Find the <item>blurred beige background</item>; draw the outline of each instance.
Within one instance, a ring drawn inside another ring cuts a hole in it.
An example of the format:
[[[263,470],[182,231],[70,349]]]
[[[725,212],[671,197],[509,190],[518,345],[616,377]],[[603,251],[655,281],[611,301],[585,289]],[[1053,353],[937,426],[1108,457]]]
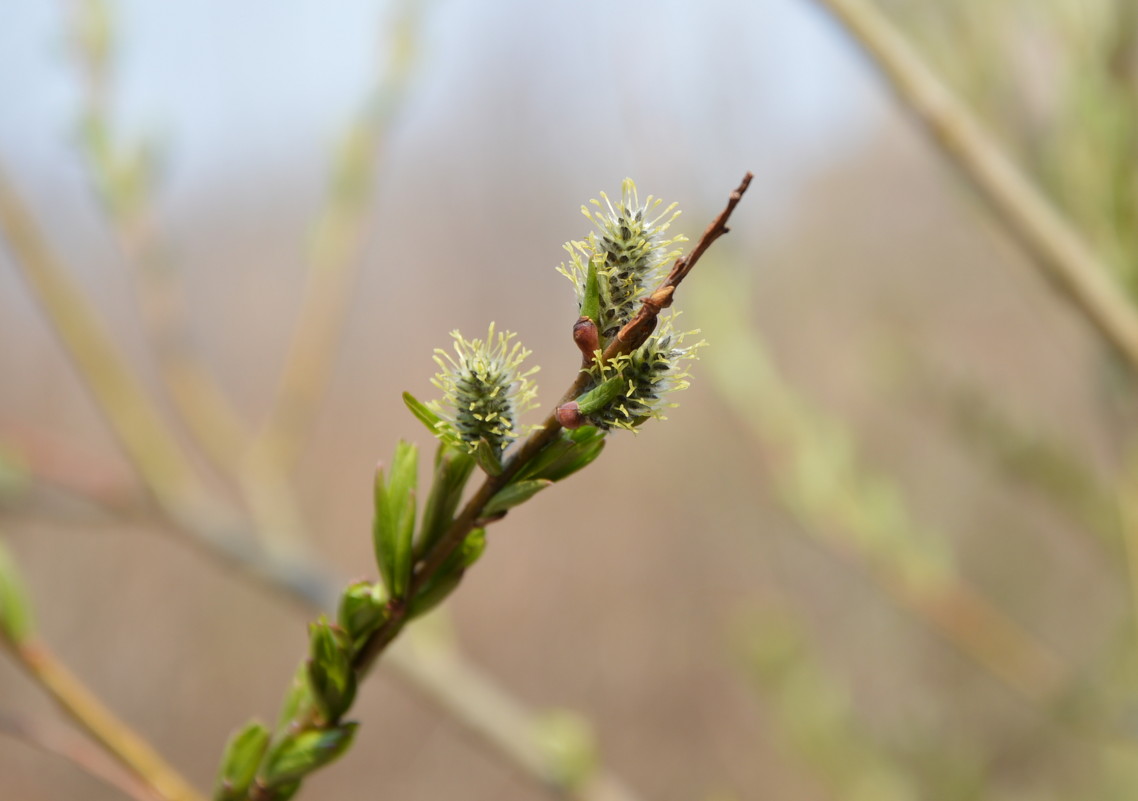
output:
[[[1098,471],[1118,458],[1095,375],[1103,358],[1082,324],[1053,295],[891,100],[833,25],[807,0],[691,3],[438,1],[424,11],[419,64],[382,148],[359,275],[321,409],[297,470],[298,495],[322,559],[345,576],[374,576],[369,535],[371,471],[401,437],[432,447],[399,398],[404,389],[431,398],[432,353],[455,327],[474,335],[493,319],[533,349],[544,405],[556,399],[574,371],[572,290],[556,271],[563,242],[588,231],[579,204],[633,176],[642,191],[681,203],[679,230],[695,238],[747,169],[757,180],[705,267],[710,281],[742,281],[753,323],[788,381],[817,408],[852,429],[867,464],[895,478],[915,518],[949,537],[961,572],[1063,659],[1076,662],[1109,639],[1126,596],[1103,550],[1028,492],[1007,488],[994,467],[958,436],[919,375],[997,396],[1025,425],[1054,431]],[[449,604],[455,636],[471,659],[533,708],[570,708],[591,721],[602,761],[646,799],[841,799],[786,742],[776,704],[748,665],[747,653],[772,608],[793,610],[821,665],[841,682],[867,733],[922,785],[959,763],[977,771],[983,791],[941,797],[1058,798],[1096,765],[1083,746],[897,606],[854,560],[808,536],[771,487],[782,464],[725,403],[702,361],[668,421],[614,437],[599,462],[495,525],[486,555]],[[269,402],[304,290],[304,253],[337,140],[366,96],[392,9],[365,3],[118,3],[111,122],[122,141],[158,134],[161,154],[153,212],[185,285],[194,342],[250,422]],[[109,520],[47,489],[0,506],[2,534],[26,572],[45,641],[199,785],[208,784],[227,733],[253,715],[270,718],[304,646],[307,611],[244,583],[158,524]],[[83,77],[67,43],[73,5],[0,2],[0,161],[119,344],[161,395],[127,270],[76,147]],[[309,782],[303,798],[528,799],[545,795],[441,712],[382,671],[365,685],[354,717],[364,723],[352,752]],[[11,252],[0,247],[0,443],[48,452],[99,486],[131,486],[130,470],[13,266]],[[14,739],[0,739],[0,796],[9,799],[117,798],[73,768]],[[0,709],[51,717],[53,708],[8,660],[0,659]],[[684,317],[717,347],[714,321]],[[701,294],[698,272],[682,293]]]

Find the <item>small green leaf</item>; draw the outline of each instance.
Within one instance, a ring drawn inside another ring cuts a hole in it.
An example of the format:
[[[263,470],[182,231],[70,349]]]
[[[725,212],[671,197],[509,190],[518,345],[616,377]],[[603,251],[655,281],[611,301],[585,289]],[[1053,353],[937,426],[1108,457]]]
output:
[[[0,633],[12,642],[18,644],[29,638],[33,627],[30,603],[16,565],[0,541]]]
[[[406,405],[415,417],[423,423],[433,436],[438,436],[440,431],[440,424],[443,422],[441,418],[408,392],[404,392],[402,397]]]
[[[337,618],[339,625],[350,637],[353,643],[357,643],[380,627],[387,615],[387,597],[381,584],[364,581],[358,581],[346,588],[341,596]]]
[[[452,447],[441,441],[437,452],[434,480],[424,507],[417,552],[421,554],[427,552],[452,523],[466,485],[475,465],[475,460],[470,454]]]
[[[577,410],[581,415],[587,416],[606,408],[619,396],[627,390],[630,380],[620,375],[616,375],[603,382],[593,389],[576,398]]]
[[[437,573],[413,599],[409,613],[411,619],[423,615],[438,606],[459,584],[466,570],[479,559],[486,547],[485,528],[479,528],[471,531],[461,545],[443,564]]]
[[[270,790],[289,785],[311,772],[332,762],[349,748],[358,724],[353,721],[329,728],[306,730],[287,737],[273,746],[267,758],[263,781]]]
[[[551,485],[553,481],[546,479],[528,479],[511,483],[494,495],[483,509],[483,515],[492,516],[505,511],[524,502],[541,490]]]
[[[446,577],[456,573],[460,574],[476,562],[486,549],[486,529],[481,527],[471,530],[463,541],[447,558],[436,573],[434,578]]]
[[[413,564],[413,547],[416,501],[415,493],[412,489],[406,496],[398,517],[394,544],[393,583],[391,593],[393,597],[404,598],[410,581]]]
[[[597,272],[598,261],[603,265],[605,257],[603,255],[592,258],[589,264],[580,312],[580,316],[588,318],[595,323],[599,323],[601,305],[599,284]],[[598,329],[598,336],[602,335]],[[603,348],[603,342],[599,345]]]
[[[348,636],[343,630],[333,628],[324,617],[310,626],[310,658],[307,664],[308,681],[314,702],[326,721],[337,722],[350,708],[356,692],[356,677],[352,665],[351,647]]]
[[[410,579],[412,563],[415,516],[415,490],[417,479],[418,452],[414,445],[401,441],[397,446],[391,469],[390,480],[385,479],[383,470],[378,470],[375,485],[375,515],[373,527],[374,544],[379,571],[391,596],[398,598],[403,597]]]
[[[246,798],[247,792],[255,777],[269,743],[270,735],[264,724],[254,721],[234,733],[228,742],[223,756],[214,794],[215,801],[238,801]]]
[[[590,426],[585,426],[575,430],[562,432],[574,441],[574,447],[567,452],[563,458],[552,463],[540,473],[540,477],[558,482],[589,465],[601,454],[606,442],[605,432]]]
[[[292,681],[286,694],[277,721],[276,730],[278,734],[287,731],[290,725],[304,707],[312,701],[307,672],[307,662],[302,662],[294,674]]]
[[[390,590],[393,584],[394,544],[391,520],[393,516],[389,510],[386,476],[382,467],[377,467],[373,486],[374,502],[373,533],[373,543],[378,570],[385,586]]]
[[[415,597],[411,603],[407,619],[412,620],[429,612],[443,602],[460,583],[463,575],[462,570],[445,576],[441,576],[431,580]]]
[[[554,481],[560,481],[594,461],[603,449],[605,442],[605,432],[591,426],[583,426],[573,430],[562,430],[557,438],[546,447],[518,473],[516,480],[542,478]]]
[[[401,440],[397,445],[392,464],[391,477],[389,488],[390,493],[397,498],[405,497],[416,489],[417,483],[418,451],[415,445]]]
[[[495,476],[500,475],[502,471],[501,452],[493,447],[486,439],[479,439],[475,447],[474,457],[479,467],[490,476]]]
[[[464,571],[475,563],[484,553],[486,546],[486,532],[484,528],[476,528],[469,533],[458,550],[458,555]]]

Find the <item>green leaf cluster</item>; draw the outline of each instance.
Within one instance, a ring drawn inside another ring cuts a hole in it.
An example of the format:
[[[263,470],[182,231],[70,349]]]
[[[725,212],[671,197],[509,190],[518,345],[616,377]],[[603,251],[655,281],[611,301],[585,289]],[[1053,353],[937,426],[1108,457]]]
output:
[[[373,540],[378,568],[391,598],[404,599],[409,586],[413,564],[413,542],[416,512],[416,496],[418,452],[414,445],[400,440],[388,476],[382,468],[377,471],[374,489],[375,513],[373,527]]]
[[[216,801],[240,801],[246,798],[269,746],[270,734],[265,726],[254,720],[235,733],[228,742],[223,757],[213,796]]]
[[[337,616],[338,625],[347,634],[354,646],[358,646],[361,642],[378,629],[388,617],[387,597],[382,584],[360,580],[349,585],[342,594]]]
[[[354,650],[351,638],[342,628],[332,626],[324,617],[310,626],[310,657],[307,663],[308,681],[313,700],[324,721],[335,723],[347,712],[354,700],[356,689],[356,677],[353,667]]]

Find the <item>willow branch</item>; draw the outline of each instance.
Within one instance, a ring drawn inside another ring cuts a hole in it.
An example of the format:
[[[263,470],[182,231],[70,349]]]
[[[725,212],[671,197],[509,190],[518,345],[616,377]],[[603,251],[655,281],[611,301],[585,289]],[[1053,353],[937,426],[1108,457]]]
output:
[[[497,475],[488,474],[481,485],[463,507],[447,530],[414,566],[406,596],[393,597],[387,602],[384,622],[355,649],[352,666],[357,677],[363,677],[396,639],[409,619],[412,602],[474,529],[499,519],[504,515],[485,516],[485,511],[490,500],[555,438],[563,427],[556,408],[542,427],[528,438],[507,460]],[[678,260],[667,278],[650,294],[633,320],[623,327],[599,358],[602,364],[642,345],[650,334],[662,309],[670,304],[676,289],[711,243],[727,232],[726,222],[754,176],[748,172],[739,187],[732,194],[726,208],[707,229],[689,257]],[[288,724],[291,731],[317,730],[325,723],[315,703],[311,701],[299,709]],[[272,801],[279,797],[277,790],[257,782],[250,790],[249,798],[259,801]],[[562,398],[562,403],[577,397],[591,378],[584,368]],[[612,784],[602,788],[605,793],[619,792]]]
[[[45,646],[34,641],[15,642],[3,640],[24,670],[45,689],[62,710],[84,729],[127,769],[167,801],[205,801],[188,782],[135,732],[112,712],[72,674],[58,660]]]
[[[409,597],[414,598],[476,526],[486,523],[483,510],[492,498],[526,465],[554,440],[562,427],[556,409],[538,430],[523,443],[507,461],[499,475],[488,475],[479,488],[464,506],[449,528],[416,567],[411,583]],[[725,208],[708,227],[688,256],[678,259],[666,279],[644,301],[638,314],[621,329],[605,349],[600,362],[605,363],[640,347],[649,337],[663,308],[671,305],[675,291],[711,244],[728,231],[726,223],[754,177],[748,172],[736,190],[732,192]],[[409,606],[396,606],[387,621],[359,650],[355,663],[358,673],[366,672],[402,629]],[[579,396],[590,379],[590,374],[582,369],[557,406]]]
[[[1001,149],[970,111],[935,75],[890,21],[867,0],[816,0],[841,23],[880,70],[900,100],[919,121],[941,150],[969,179],[1042,274],[1082,313],[1094,329],[1124,357],[1132,369],[1138,370],[1138,313],[1114,282],[1095,252]]]

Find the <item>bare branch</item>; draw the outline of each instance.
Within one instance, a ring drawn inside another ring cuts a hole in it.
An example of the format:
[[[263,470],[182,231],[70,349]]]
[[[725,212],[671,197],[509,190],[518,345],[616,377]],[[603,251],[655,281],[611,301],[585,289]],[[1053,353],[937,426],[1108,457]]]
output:
[[[1132,369],[1138,370],[1138,313],[1109,275],[1101,259],[1000,148],[969,110],[935,75],[882,13],[865,0],[816,0],[836,17],[876,64],[902,102],[914,114],[946,156],[955,163],[978,190],[1043,275],[1081,312],[1095,330],[1126,359]]]
[[[654,292],[646,299],[637,315],[620,330],[604,354],[604,360],[608,361],[621,354],[632,352],[646,341],[655,328],[660,311],[672,305],[674,292],[706,251],[716,240],[728,232],[727,222],[753,179],[753,173],[747,172],[740,184],[731,194],[725,208],[708,226],[692,250],[677,259],[668,276]]]
[[[55,258],[30,215],[18,198],[0,166],[0,233],[12,253],[17,269],[28,284],[64,347],[131,461],[135,465],[148,488],[163,506],[184,514],[189,506],[207,506],[205,491],[152,401],[111,340],[109,335],[65,269]]]

